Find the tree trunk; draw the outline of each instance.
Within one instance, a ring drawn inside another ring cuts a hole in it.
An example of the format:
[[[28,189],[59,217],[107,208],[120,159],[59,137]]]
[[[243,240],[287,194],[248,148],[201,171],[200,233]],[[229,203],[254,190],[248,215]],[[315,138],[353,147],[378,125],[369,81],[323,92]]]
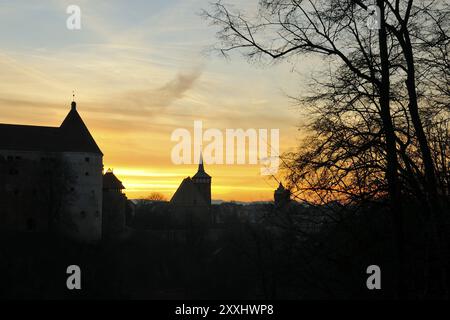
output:
[[[416,86],[414,57],[411,43],[409,33],[404,25],[403,32],[396,34],[402,48],[407,66],[407,78],[406,83],[408,91],[409,101],[408,108],[419,145],[425,172],[425,190],[428,196],[429,207],[430,211],[429,217],[432,223],[436,249],[439,257],[441,273],[442,287],[443,293],[448,296],[448,279],[447,272],[448,266],[447,251],[448,245],[445,238],[445,222],[442,215],[442,210],[440,204],[435,168],[431,152],[419,113]]]
[[[396,145],[396,136],[390,112],[390,85],[389,62],[387,43],[387,36],[385,22],[385,12],[383,0],[377,0],[377,4],[380,9],[380,19],[381,24],[378,32],[379,36],[379,41],[381,65],[381,76],[380,97],[379,99],[381,111],[381,115],[386,141],[387,163],[386,176],[389,191],[391,210],[391,215],[393,220],[395,244],[397,257],[396,265],[397,291],[397,295],[400,299],[405,296],[405,287],[403,271],[404,271],[404,243],[403,220],[403,213],[401,201],[401,195],[398,176],[398,163]]]

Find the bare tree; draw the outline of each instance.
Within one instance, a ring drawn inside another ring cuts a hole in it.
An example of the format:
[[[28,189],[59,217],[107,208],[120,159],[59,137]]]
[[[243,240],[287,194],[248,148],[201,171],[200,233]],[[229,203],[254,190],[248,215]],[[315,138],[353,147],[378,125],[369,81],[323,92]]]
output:
[[[156,192],[152,192],[147,198],[146,196],[146,200],[157,201],[165,201],[167,200],[165,196],[163,194]]]
[[[217,36],[219,40],[218,48],[226,57],[231,51],[240,50],[248,59],[265,62],[267,58],[278,61],[311,54],[323,56],[329,64],[315,83],[312,95],[298,99],[302,105],[313,111],[309,129],[310,134],[298,152],[288,155],[285,164],[291,186],[297,191],[296,195],[306,200],[323,203],[335,200],[352,205],[389,196],[396,238],[398,294],[403,296],[405,285],[402,277],[404,265],[404,215],[401,204],[404,197],[412,196],[420,200],[432,217],[436,237],[435,246],[445,243],[442,210],[439,204],[441,191],[438,187],[433,149],[438,144],[429,142],[432,129],[439,117],[444,123],[449,114],[436,111],[448,109],[448,66],[447,48],[448,42],[447,6],[441,1],[399,1],[377,0],[380,23],[377,30],[367,29],[366,24],[369,1],[343,1],[261,0],[259,14],[251,19],[241,12],[232,10],[219,1],[214,4],[212,10],[203,14],[214,25],[220,28]],[[445,248],[440,248],[441,273],[447,269]],[[443,77],[437,79],[431,70],[440,71]],[[438,36],[432,33],[433,29],[438,30]],[[443,129],[438,136],[443,137]],[[428,135],[425,126],[430,128]]]

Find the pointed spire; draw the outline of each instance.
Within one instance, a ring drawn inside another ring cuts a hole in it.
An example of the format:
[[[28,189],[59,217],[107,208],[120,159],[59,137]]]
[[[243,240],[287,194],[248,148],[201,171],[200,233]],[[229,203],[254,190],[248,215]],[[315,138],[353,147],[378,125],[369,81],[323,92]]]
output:
[[[73,99],[71,104],[71,108],[72,110],[76,110],[75,94],[75,93],[73,90]]]
[[[200,159],[197,173],[193,176],[193,179],[200,178],[211,178],[205,171],[204,167],[203,156],[201,152],[200,155]]]
[[[205,172],[204,169],[203,158],[202,151],[200,154],[200,158],[198,172]]]

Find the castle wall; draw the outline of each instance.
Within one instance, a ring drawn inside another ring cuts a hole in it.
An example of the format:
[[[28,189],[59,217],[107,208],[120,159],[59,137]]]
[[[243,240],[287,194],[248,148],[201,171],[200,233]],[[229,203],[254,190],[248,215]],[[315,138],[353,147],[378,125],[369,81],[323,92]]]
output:
[[[197,177],[195,175],[192,179],[193,182],[196,186],[198,190],[205,200],[208,205],[211,205],[211,179],[210,177],[204,178],[206,177]]]
[[[46,231],[50,228],[52,217],[58,216],[58,224],[62,232],[70,237],[83,241],[96,241],[101,239],[102,225],[102,156],[98,154],[75,152],[58,153],[52,152],[43,152],[0,150],[0,228],[15,231]]]
[[[103,190],[103,210],[102,214],[103,226],[103,238],[112,238],[119,235],[124,231],[126,223],[126,218],[127,198],[124,194],[117,190]]]
[[[63,157],[69,165],[74,179],[71,185],[75,196],[70,201],[66,203],[66,210],[68,214],[68,218],[63,225],[63,230],[70,236],[77,239],[85,241],[99,241],[102,237],[102,200],[103,196],[102,191],[103,182],[102,178],[103,164],[102,156],[97,154],[76,152],[64,152]]]
[[[4,150],[0,150],[0,228],[5,231],[36,232],[42,232],[48,230],[48,217],[44,194],[41,192],[44,182],[41,182],[44,172],[40,162],[43,153],[23,152]]]

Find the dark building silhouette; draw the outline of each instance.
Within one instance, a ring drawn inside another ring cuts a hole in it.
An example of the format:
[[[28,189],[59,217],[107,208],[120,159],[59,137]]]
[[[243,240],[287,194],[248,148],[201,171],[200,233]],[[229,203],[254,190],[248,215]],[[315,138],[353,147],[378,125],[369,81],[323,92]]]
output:
[[[279,187],[275,190],[274,195],[274,202],[276,207],[282,207],[289,203],[291,200],[291,194],[289,190],[285,189],[285,188],[281,182],[279,183]]]
[[[120,180],[116,177],[110,168],[103,176],[103,197],[102,232],[104,240],[105,239],[113,238],[120,235],[124,231],[126,224],[126,215],[128,200],[126,196],[123,192],[125,188]]]
[[[52,227],[57,227],[58,231],[68,236],[85,241],[95,241],[101,239],[102,227],[102,189],[103,155],[82,119],[77,111],[76,103],[72,102],[70,111],[62,123],[60,127],[50,127],[4,124],[0,124],[0,228],[16,231],[44,231]]]
[[[190,177],[185,178],[180,185],[170,201],[171,215],[176,225],[184,226],[191,224],[206,224],[211,222],[210,211],[211,213],[211,177],[204,171],[203,158],[201,157],[197,173],[192,178]]]
[[[204,169],[203,159],[202,154],[200,158],[199,167],[197,173],[192,177],[192,181],[197,188],[199,192],[202,196],[208,205],[211,205],[211,176],[206,173]]]

